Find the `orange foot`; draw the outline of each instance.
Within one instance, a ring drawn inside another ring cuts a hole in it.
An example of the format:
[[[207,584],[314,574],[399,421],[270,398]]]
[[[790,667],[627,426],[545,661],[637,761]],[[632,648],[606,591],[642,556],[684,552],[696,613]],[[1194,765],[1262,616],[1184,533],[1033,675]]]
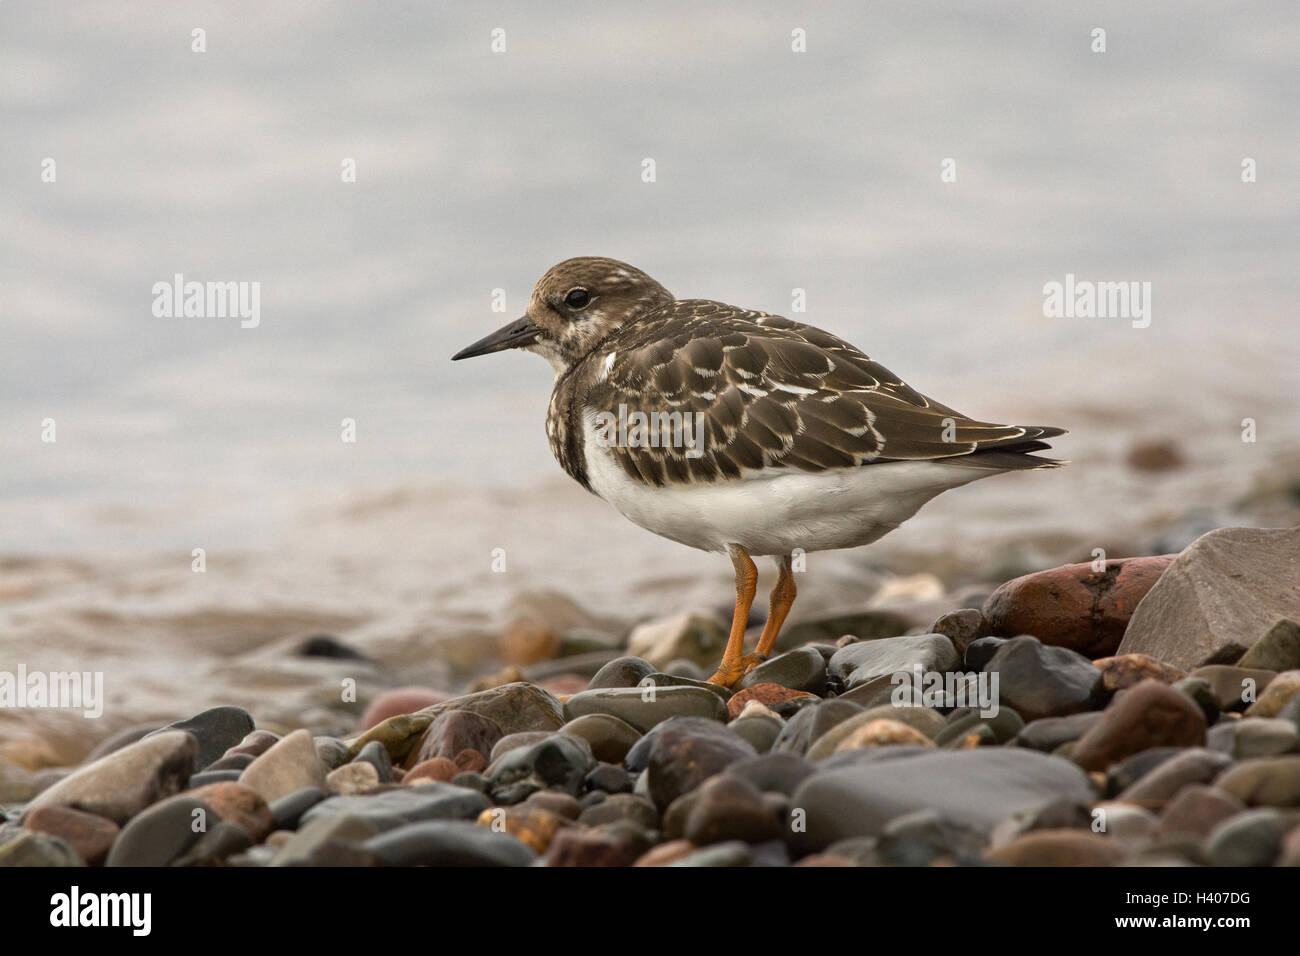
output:
[[[747,673],[761,663],[767,660],[766,656],[755,653],[751,653],[744,656],[737,661],[731,662],[723,661],[716,672],[708,678],[706,682],[729,688],[738,682]]]

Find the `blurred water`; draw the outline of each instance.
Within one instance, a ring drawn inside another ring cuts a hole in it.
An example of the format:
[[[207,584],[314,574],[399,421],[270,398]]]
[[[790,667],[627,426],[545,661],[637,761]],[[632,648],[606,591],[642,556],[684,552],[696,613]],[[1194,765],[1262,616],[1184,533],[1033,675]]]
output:
[[[1103,370],[1080,362],[1085,353],[1131,366],[1137,404],[1174,389],[1195,403],[1204,385],[1261,399],[1294,386],[1297,222],[1296,73],[1300,26],[1294,3],[1135,9],[1132,4],[827,4],[792,13],[781,5],[312,3],[123,5],[7,2],[0,9],[0,353],[1,548],[16,551],[266,544],[273,519],[326,488],[419,479],[516,484],[555,474],[542,429],[551,371],[533,356],[511,354],[451,366],[451,352],[521,311],[533,282],[550,264],[577,253],[617,256],[643,267],[679,295],[710,297],[789,314],[793,287],[807,289],[808,320],[849,338],[936,397],[979,416],[1022,420],[1026,404],[1051,412],[1028,369],[1046,369],[1067,393],[1096,392]],[[1043,319],[1041,286],[1064,275],[1154,283],[1154,324],[1138,332],[1122,321]],[[180,272],[192,279],[261,282],[262,325],[243,331],[236,319],[157,319],[151,314],[152,284]],[[1239,182],[1241,157],[1257,159],[1259,183]],[[1108,52],[1089,52],[1092,27],[1108,29]],[[339,441],[342,418],[358,421],[358,444]],[[957,159],[958,183],[940,183],[942,158]],[[39,442],[43,418],[57,420],[57,444]],[[489,52],[492,28],[506,29],[507,53]],[[790,52],[792,28],[807,29],[807,53]],[[489,310],[496,287],[507,290],[508,316]],[[343,158],[356,158],[358,182],[339,181]],[[642,158],[657,160],[657,183],[640,181]],[[207,30],[207,53],[190,52],[193,28]],[[57,161],[57,183],[40,181],[43,158]],[[1282,382],[1257,374],[1271,355]]]

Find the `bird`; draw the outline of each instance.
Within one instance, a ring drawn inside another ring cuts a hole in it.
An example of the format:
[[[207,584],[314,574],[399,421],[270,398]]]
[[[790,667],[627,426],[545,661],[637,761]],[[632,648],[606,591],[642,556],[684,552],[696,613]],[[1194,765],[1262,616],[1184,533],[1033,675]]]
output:
[[[768,658],[796,597],[794,555],[866,545],[895,529],[941,492],[996,474],[1057,467],[1065,462],[1033,455],[1067,430],[1055,426],[1004,425],[974,420],[920,393],[861,350],[829,332],[788,318],[705,299],[678,299],[650,275],[624,262],[604,257],[576,257],[555,264],[536,283],[524,315],[454,354],[453,362],[515,348],[535,353],[548,360],[556,373],[545,425],[552,453],[566,474],[644,529],[692,548],[729,555],[735,573],[736,601],[727,643],[711,684],[730,687]],[[754,557],[771,556],[778,566],[768,614],[753,653],[742,652],[758,581]]]

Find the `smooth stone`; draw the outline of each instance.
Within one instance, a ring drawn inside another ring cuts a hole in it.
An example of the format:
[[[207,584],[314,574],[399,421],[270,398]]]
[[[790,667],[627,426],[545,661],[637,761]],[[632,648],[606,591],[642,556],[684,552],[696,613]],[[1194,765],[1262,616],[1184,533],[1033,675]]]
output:
[[[371,764],[374,768],[379,782],[391,782],[393,778],[393,766],[387,751],[379,741],[371,741],[364,746],[354,759],[354,763],[365,762]]]
[[[85,865],[75,850],[61,838],[32,831],[21,831],[15,836],[0,843],[0,868],[11,867],[81,867]]]
[[[424,709],[444,702],[449,699],[448,695],[425,687],[417,686],[409,686],[382,691],[369,703],[358,722],[356,728],[358,732],[363,732],[394,716],[415,713]]]
[[[542,809],[559,817],[572,821],[576,821],[584,808],[580,800],[571,795],[552,790],[546,790],[534,793],[525,800],[522,806]]]
[[[739,687],[747,688],[766,683],[777,684],[791,689],[819,695],[825,691],[828,675],[826,658],[814,647],[802,647],[779,655],[757,666],[742,677]]]
[[[1127,844],[1132,849],[1142,849],[1149,843],[1158,829],[1159,819],[1156,814],[1146,808],[1114,801],[1109,801],[1096,804],[1092,807],[1090,814],[1094,826],[1099,822],[1102,828],[1100,832],[1112,839]]]
[[[559,732],[583,738],[589,743],[595,759],[609,763],[620,763],[643,734],[630,724],[610,714],[592,713],[571,720],[562,727]]]
[[[1300,529],[1221,528],[1200,537],[1177,556],[1134,612],[1117,653],[1143,653],[1183,670],[1237,661],[1279,618],[1300,619],[1300,589],[1293,585],[1300,577]]]
[[[1112,764],[1105,772],[1105,794],[1112,796],[1122,792],[1147,775],[1158,769],[1161,765],[1181,755],[1191,749],[1172,746],[1147,748]],[[1072,751],[1074,744],[1064,748]]]
[[[253,839],[242,826],[224,821],[218,821],[207,832],[202,834],[185,852],[174,860],[171,865],[178,867],[216,865],[235,855],[246,851],[254,845]]]
[[[374,837],[364,843],[363,848],[375,854],[385,866],[493,867],[530,866],[536,857],[534,851],[515,837],[464,821],[435,820],[408,824]]]
[[[1049,753],[1063,744],[1077,740],[1101,718],[1101,711],[1091,711],[1062,717],[1038,719],[1026,725],[1016,734],[1015,741],[1016,745]]]
[[[372,741],[379,741],[388,752],[394,765],[405,766],[409,758],[417,762],[413,756],[436,715],[427,711],[394,716],[383,721],[354,738],[350,738],[345,742],[348,748],[348,761],[353,758]]]
[[[1181,789],[1165,806],[1161,814],[1159,832],[1166,839],[1182,835],[1189,835],[1198,839],[1206,837],[1213,829],[1226,820],[1247,810],[1246,805],[1230,794],[1211,786],[1192,784]]]
[[[1015,738],[1025,726],[1024,721],[1016,711],[1007,706],[1001,706],[995,715],[985,718],[979,710],[963,712],[955,711],[950,715],[946,724],[933,738],[935,744],[942,747],[954,747],[962,745],[972,733],[979,735],[983,745],[1007,743]]]
[[[945,613],[937,619],[929,629],[930,633],[941,634],[949,639],[958,653],[965,659],[970,647],[979,640],[989,636],[989,626],[981,610],[974,608],[964,608]]]
[[[627,770],[612,763],[601,762],[589,772],[584,781],[585,788],[589,791],[597,790],[610,794],[632,792],[635,785],[635,779]]]
[[[573,825],[571,820],[537,805],[525,803],[513,806],[491,808],[482,812],[476,822],[480,826],[508,834],[518,839],[536,853],[544,855],[554,838],[564,829]]]
[[[498,723],[490,717],[469,711],[449,710],[438,715],[431,723],[417,746],[412,749],[408,762],[408,767],[439,757],[454,760],[458,754],[467,749],[477,751],[487,759],[491,760],[495,746],[506,736]]]
[[[1101,771],[1129,756],[1154,747],[1199,747],[1206,743],[1206,727],[1203,713],[1189,698],[1157,680],[1146,680],[1118,695],[1106,709],[1100,719],[1074,745],[1071,759],[1089,771]]]
[[[750,846],[742,841],[730,841],[697,850],[663,865],[674,867],[748,867],[753,863]]]
[[[494,746],[489,756],[489,766],[494,763],[505,754],[513,750],[530,747],[547,739],[553,734],[545,731],[526,731],[507,735],[501,738]]]
[[[137,814],[125,825],[112,847],[105,863],[108,867],[131,866],[167,866],[180,856],[195,843],[210,824],[214,826],[220,817],[202,800],[183,794],[162,801]],[[200,824],[204,829],[196,831],[195,826]]]
[[[955,824],[986,830],[1008,814],[1055,799],[1091,800],[1094,792],[1083,770],[1068,761],[1019,748],[987,748],[982,750],[938,751],[910,754],[898,753],[883,759],[862,759],[854,753],[838,755],[850,759],[843,764],[821,770],[802,783],[791,798],[791,805],[806,812],[806,832],[791,834],[792,844],[804,852],[819,851],[842,838],[879,835],[890,820],[927,806]],[[905,748],[882,748],[882,751],[901,751]]]
[[[300,657],[314,657],[341,660],[353,660],[364,661],[369,660],[366,656],[343,642],[335,636],[327,634],[318,634],[306,638],[299,645],[296,652]]]
[[[1020,636],[1011,639],[1001,646],[985,667],[985,672],[998,674],[1000,703],[1016,711],[1024,720],[1029,722],[1046,717],[1057,717],[1092,709],[1103,699],[1102,675],[1087,658],[1068,648],[1046,645],[1033,636]]]
[[[1153,679],[1171,685],[1187,676],[1185,672],[1179,669],[1162,663],[1146,655],[1130,653],[1092,660],[1093,664],[1102,674],[1104,691],[1109,695],[1136,685],[1145,679]]]
[[[318,757],[328,770],[333,770],[349,762],[352,758],[351,749],[343,741],[333,737],[318,736],[313,739],[313,745]]]
[[[927,866],[942,863],[970,866],[982,864],[981,856],[987,839],[978,829],[957,825],[932,810],[925,809],[902,815],[887,823],[879,836],[849,850],[854,865]],[[828,851],[836,856],[833,845]]]
[[[325,788],[327,769],[317,754],[312,735],[306,729],[300,729],[286,736],[258,757],[241,774],[239,782],[256,791],[269,803],[300,789],[313,786]]]
[[[703,666],[714,664],[720,659],[729,635],[729,629],[720,619],[711,615],[687,613],[640,624],[631,631],[627,644],[628,654],[645,660],[661,669],[676,659],[684,659]]]
[[[41,793],[28,806],[29,811],[42,807],[67,806],[110,819],[121,825],[147,807],[178,792],[188,780],[193,770],[199,744],[191,734],[183,731],[169,731],[142,739],[79,769]]]
[[[587,690],[636,687],[647,677],[656,672],[655,666],[642,658],[625,656],[614,659],[600,668],[588,683]]]
[[[813,774],[817,768],[813,763],[796,754],[784,752],[772,752],[736,762],[728,766],[724,774],[739,777],[748,781],[761,792],[791,795],[803,781]]]
[[[965,650],[963,658],[963,664],[968,671],[983,671],[1001,647],[1007,642],[1008,638],[992,637],[983,637],[971,643]]]
[[[312,807],[327,797],[325,791],[318,787],[307,787],[284,796],[270,804],[274,830],[296,830],[303,815]]]
[[[1219,720],[1221,714],[1219,700],[1210,682],[1202,677],[1189,676],[1175,682],[1170,686],[1189,697],[1201,710],[1206,720],[1207,726],[1212,725]]]
[[[195,715],[168,725],[147,735],[151,736],[174,730],[186,731],[194,736],[198,743],[198,751],[195,761],[195,769],[202,770],[222,757],[230,748],[239,744],[255,727],[254,719],[245,709],[236,706],[222,705],[205,710]]]
[[[1278,674],[1273,671],[1241,668],[1227,665],[1207,665],[1191,672],[1188,678],[1199,678],[1209,682],[1221,712],[1244,711],[1249,704],[1254,702]]]
[[[781,823],[764,801],[761,792],[745,778],[723,774],[706,781],[700,788],[685,822],[684,836],[698,847],[740,839],[747,843],[758,843],[782,837],[783,831]]]
[[[488,798],[478,791],[445,783],[433,782],[389,790],[365,796],[341,796],[329,797],[310,808],[301,817],[300,828],[319,818],[348,814],[364,819],[383,832],[409,823],[432,820],[473,820],[490,805]]]
[[[842,720],[819,737],[807,750],[807,758],[812,761],[821,761],[835,752],[843,741],[867,725],[882,719],[897,721],[913,728],[925,737],[927,745],[944,729],[945,723],[943,716],[933,709],[918,707],[896,707],[886,704],[856,713],[846,720]]]
[[[742,716],[728,723],[731,731],[749,743],[758,754],[768,753],[784,727],[784,721],[774,715],[756,715]]]
[[[862,712],[864,708],[858,704],[838,699],[830,699],[800,710],[787,720],[772,749],[776,752],[789,752],[801,755],[806,753],[814,742],[836,725]]]
[[[1296,620],[1281,618],[1275,622],[1263,636],[1251,646],[1241,658],[1236,662],[1236,666],[1244,668],[1254,668],[1281,672],[1300,668],[1300,624]]]
[[[513,682],[453,699],[423,710],[421,714],[435,717],[447,711],[466,711],[490,718],[500,727],[503,735],[525,731],[557,731],[565,722],[563,707],[556,697],[538,686],[524,682]]]
[[[225,755],[242,754],[247,754],[255,757],[259,756],[271,747],[280,739],[279,735],[267,730],[253,730],[235,745],[227,750]]]
[[[1234,762],[1229,756],[1203,748],[1188,748],[1170,757],[1118,792],[1118,799],[1145,805],[1160,805],[1171,799],[1186,786],[1210,783]]]
[[[1073,829],[1053,830],[1048,829],[1030,832],[1007,843],[989,850],[987,857],[993,862],[1010,866],[1045,867],[1071,866],[1095,867],[1116,866],[1123,862],[1127,852],[1121,843],[1090,831]]]
[[[251,764],[255,757],[249,754],[230,754],[220,758],[206,767],[204,772],[226,771],[230,770],[241,771]]]
[[[1223,822],[1212,831],[1205,841],[1205,853],[1211,865],[1230,867],[1270,866],[1277,858],[1286,829],[1283,815],[1273,809],[1258,809],[1239,814]]]
[[[667,686],[648,688],[612,688],[584,691],[569,698],[564,705],[564,713],[570,721],[592,714],[606,714],[619,718],[643,733],[665,720],[676,717],[706,718],[717,721],[725,721],[727,717],[727,705],[715,694],[705,689],[689,686]]]
[[[1258,700],[1248,706],[1245,712],[1249,717],[1275,717],[1292,701],[1300,696],[1300,670],[1292,670],[1279,673],[1268,685],[1259,696]]]
[[[1300,806],[1300,755],[1252,759],[1241,761],[1223,772],[1213,783],[1216,787],[1238,798],[1248,806],[1291,807]]]
[[[1102,571],[1096,571],[1091,563],[1077,563],[1031,573],[1002,584],[988,597],[982,609],[991,634],[1000,636],[1035,635],[1045,644],[1070,649],[1090,658],[1115,654],[1138,606],[1175,559],[1171,555],[1106,560]]]
[[[928,634],[912,636],[886,638],[849,644],[838,651],[829,661],[829,673],[842,679],[849,688],[856,687],[874,679],[903,671],[911,673],[918,664],[925,672],[946,672],[960,669],[960,659],[950,640],[943,635]]]
[[[36,809],[27,814],[23,824],[26,829],[56,837],[64,841],[86,865],[102,864],[121,828],[111,820],[92,814],[62,806],[50,806]]]
[[[610,796],[598,804],[584,809],[578,818],[578,822],[585,826],[594,826],[621,821],[630,821],[647,830],[656,830],[659,825],[660,814],[653,804],[648,798],[631,793],[618,793]]]
[[[330,793],[347,796],[365,793],[375,788],[381,783],[378,773],[373,764],[364,761],[350,763],[331,771],[326,777],[326,788]]]
[[[309,861],[321,847],[330,842],[338,842],[360,845],[378,834],[381,830],[373,821],[357,815],[341,812],[322,816],[304,823],[293,836],[276,851],[269,864],[274,867],[301,865]]]
[[[721,724],[705,718],[691,717],[675,717],[663,723],[651,737],[646,770],[648,794],[661,811],[680,795],[696,788],[702,782],[735,762],[758,756],[753,746]]]
[[[245,786],[231,782],[224,782],[186,791],[185,796],[199,800],[212,809],[221,820],[240,826],[249,834],[254,843],[259,842],[273,830],[273,817],[267,802],[256,792]]]
[[[505,805],[518,802],[537,790],[555,789],[578,797],[583,791],[583,782],[587,773],[594,766],[595,761],[585,740],[567,735],[557,733],[528,747],[515,749],[504,754],[488,768],[487,775],[492,783],[492,798]]]
[[[1276,756],[1294,752],[1300,748],[1300,730],[1291,721],[1278,718],[1247,717],[1222,726],[1231,731],[1231,747],[1225,750],[1238,759]],[[1214,727],[1210,732],[1219,731],[1221,727]]]
[[[158,729],[158,725],[150,723],[126,727],[112,734],[98,743],[81,762],[83,766],[88,765],[124,747],[137,742]]]

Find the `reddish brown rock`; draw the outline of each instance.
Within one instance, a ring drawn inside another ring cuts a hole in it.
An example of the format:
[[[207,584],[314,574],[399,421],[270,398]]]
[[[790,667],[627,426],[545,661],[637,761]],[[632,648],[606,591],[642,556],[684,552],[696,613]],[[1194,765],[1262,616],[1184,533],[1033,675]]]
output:
[[[1144,654],[1127,654],[1094,660],[1093,664],[1102,672],[1104,689],[1110,693],[1129,688],[1146,679],[1154,679],[1166,684],[1171,684],[1187,676],[1182,670],[1162,663]]]
[[[237,782],[229,781],[210,784],[188,791],[186,795],[203,801],[223,820],[238,825],[246,831],[255,843],[261,842],[264,837],[271,832],[273,824],[271,812],[265,799],[256,791]]]
[[[1120,694],[1106,709],[1101,718],[1074,744],[1070,757],[1087,771],[1104,771],[1112,764],[1129,756],[1154,747],[1168,746],[1189,747],[1205,745],[1206,727],[1203,713],[1187,696],[1156,680],[1146,680]]]
[[[573,827],[557,832],[550,844],[546,859],[547,867],[621,867],[634,865],[645,851],[649,840],[630,828],[613,825],[603,825],[589,828]]]
[[[448,700],[449,695],[424,687],[409,686],[385,691],[372,700],[358,722],[356,729],[358,733],[366,731],[393,716],[413,713]]]
[[[488,766],[487,758],[477,750],[467,748],[459,752],[453,760],[459,772],[483,772]]]
[[[1162,837],[1173,837],[1180,834],[1202,839],[1223,821],[1247,809],[1243,802],[1225,791],[1206,785],[1194,784],[1184,788],[1165,806],[1160,819],[1159,831]]]
[[[421,762],[409,770],[403,778],[403,783],[410,785],[428,781],[449,782],[461,771],[453,761],[444,757],[435,757]]]
[[[1072,829],[1045,829],[1030,832],[987,851],[986,858],[1002,865],[1040,867],[1087,866],[1115,866],[1122,862],[1126,854],[1123,845],[1117,841],[1088,830]]]
[[[854,867],[858,865],[851,859],[837,854],[825,853],[808,855],[792,865],[798,867]]]
[[[120,830],[119,826],[111,820],[93,814],[63,806],[46,806],[31,810],[24,822],[24,828],[62,838],[89,865],[97,865],[103,862]]]
[[[539,808],[569,820],[577,820],[583,809],[579,801],[571,795],[554,790],[540,790],[530,795],[524,802],[524,806]]]
[[[503,731],[499,724],[491,718],[467,711],[449,710],[438,715],[426,730],[417,747],[412,748],[412,756],[408,758],[408,765],[412,767],[436,757],[444,757],[455,762],[460,754],[466,749],[476,751],[487,759],[496,743],[503,737]]]
[[[988,597],[982,610],[990,635],[1011,637],[1029,633],[1047,644],[1066,647],[1093,658],[1115,654],[1137,605],[1173,561],[1174,555],[1108,560],[1103,571],[1094,571],[1091,563],[1071,564],[1027,575],[1002,584]]]
[[[256,757],[267,751],[279,741],[279,736],[269,731],[263,730],[254,730],[247,735],[236,745],[225,751],[222,757],[237,754],[247,754]]]
[[[776,683],[765,683],[741,690],[733,695],[727,702],[728,717],[733,720],[739,717],[748,701],[755,700],[768,707],[800,698],[816,698],[814,694],[790,689]]]
[[[989,626],[981,611],[974,608],[965,608],[943,614],[929,628],[927,632],[941,634],[949,638],[959,655],[964,655],[970,644],[979,639],[989,635]]]
[[[651,849],[638,858],[633,865],[637,867],[656,867],[665,866],[696,851],[699,847],[684,838],[663,843]]]

